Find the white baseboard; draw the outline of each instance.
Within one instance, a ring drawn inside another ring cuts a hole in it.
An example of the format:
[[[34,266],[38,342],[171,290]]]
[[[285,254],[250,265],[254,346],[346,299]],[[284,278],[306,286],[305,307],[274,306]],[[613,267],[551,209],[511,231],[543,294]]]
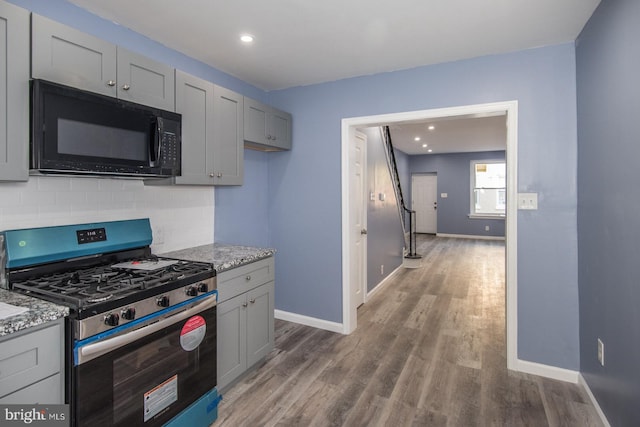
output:
[[[332,331],[330,332],[344,333],[343,324],[324,320],[289,312],[275,309],[274,316],[277,319],[288,321],[325,330]]]
[[[370,291],[366,293],[365,298],[365,303],[376,293],[378,293],[390,280],[396,273],[400,271],[403,267],[401,264],[399,267],[398,267],[391,273],[380,282]]]
[[[506,237],[502,236],[479,236],[473,235],[455,234],[437,233],[436,236],[438,237],[461,238],[470,239],[491,240],[495,240],[504,241]]]
[[[596,410],[599,416],[605,427],[611,427],[611,425],[608,421],[598,402],[592,392],[588,384],[582,374],[581,372],[579,375],[579,384],[584,388]]]
[[[543,364],[517,359],[512,369],[516,371],[540,376],[566,382],[577,384],[579,380],[579,372],[575,371]]]

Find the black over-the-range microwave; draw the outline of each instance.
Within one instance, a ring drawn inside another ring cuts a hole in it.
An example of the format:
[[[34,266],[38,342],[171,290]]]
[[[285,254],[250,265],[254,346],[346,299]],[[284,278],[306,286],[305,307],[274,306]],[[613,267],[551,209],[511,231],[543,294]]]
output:
[[[181,163],[181,115],[176,113],[116,99],[37,79],[31,81],[31,130],[30,163],[31,174],[72,174],[135,177],[164,177],[180,175]]]

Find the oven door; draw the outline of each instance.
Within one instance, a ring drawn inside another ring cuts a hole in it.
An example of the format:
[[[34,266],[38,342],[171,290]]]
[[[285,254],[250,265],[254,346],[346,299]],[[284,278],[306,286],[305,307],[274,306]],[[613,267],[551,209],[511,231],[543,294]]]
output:
[[[161,426],[216,386],[216,292],[214,291],[142,319],[134,321],[101,335],[78,342],[74,349],[74,371],[72,398],[73,426]]]

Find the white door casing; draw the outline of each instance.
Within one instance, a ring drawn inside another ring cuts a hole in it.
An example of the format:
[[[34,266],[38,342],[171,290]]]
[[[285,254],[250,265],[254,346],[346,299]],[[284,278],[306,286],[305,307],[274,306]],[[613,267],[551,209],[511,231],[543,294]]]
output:
[[[367,218],[365,190],[366,186],[366,135],[357,131],[352,134],[349,150],[350,174],[350,208],[351,216],[350,220],[351,248],[351,272],[350,285],[352,309],[355,310],[364,303],[366,291],[366,280],[367,240],[366,236]]]
[[[351,255],[350,251],[352,235],[349,225],[350,217],[350,177],[349,148],[355,128],[386,125],[394,123],[477,114],[507,114],[507,141],[506,145],[507,173],[506,255],[506,321],[507,363],[508,369],[533,373],[526,361],[518,360],[517,347],[518,340],[517,291],[517,177],[518,158],[517,154],[518,142],[518,100],[500,102],[385,114],[381,115],[342,118],[342,142],[341,146],[342,184],[341,192],[342,198],[342,333],[349,334],[357,328],[357,310],[352,308],[350,280],[351,276]]]
[[[437,234],[437,175],[433,174],[417,174],[412,176],[412,185],[411,189],[412,199],[412,210],[416,210],[415,218],[416,222],[414,230],[418,233],[424,233]]]

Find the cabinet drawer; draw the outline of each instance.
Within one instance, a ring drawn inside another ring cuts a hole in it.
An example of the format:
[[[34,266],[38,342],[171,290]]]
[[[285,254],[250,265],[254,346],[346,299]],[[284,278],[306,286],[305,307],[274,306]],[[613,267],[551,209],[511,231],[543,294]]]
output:
[[[263,260],[261,260],[220,273],[217,277],[218,281],[217,285],[219,302],[222,302],[255,288],[274,279],[274,261],[272,256]]]
[[[61,345],[63,340],[61,324],[57,323],[36,331],[29,331],[14,338],[7,339],[0,342],[0,398],[55,374],[61,371]]]

